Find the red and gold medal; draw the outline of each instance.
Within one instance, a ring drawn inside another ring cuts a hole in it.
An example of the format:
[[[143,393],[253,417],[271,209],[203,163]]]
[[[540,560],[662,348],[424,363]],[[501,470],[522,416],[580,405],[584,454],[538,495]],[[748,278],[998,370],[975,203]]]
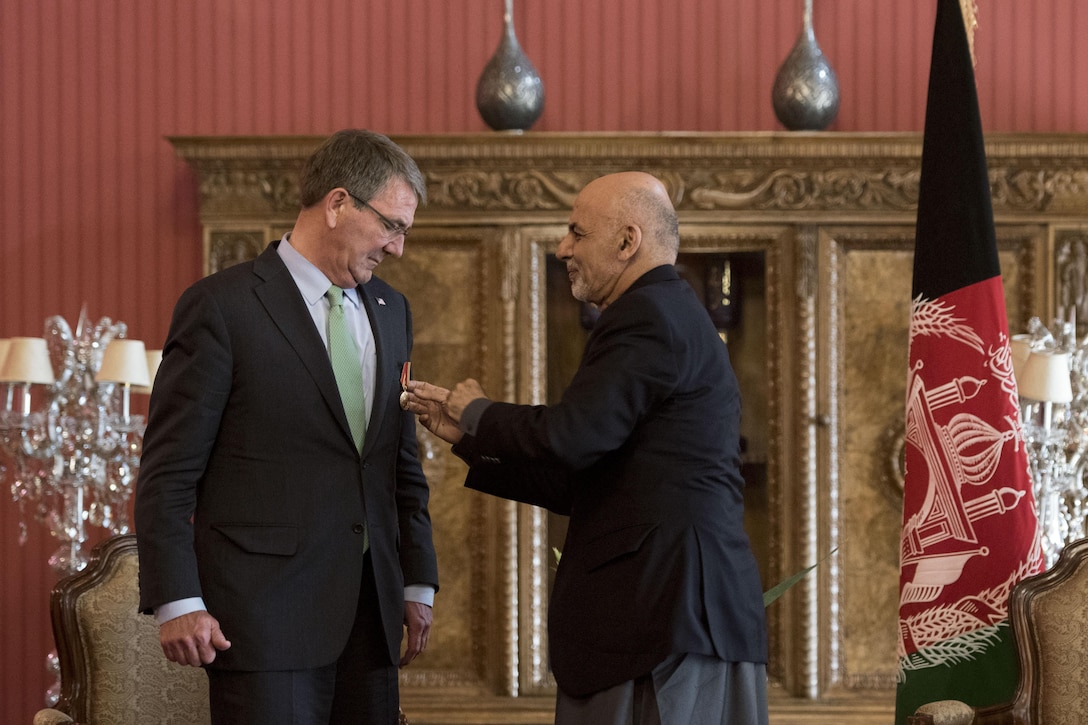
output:
[[[409,361],[403,364],[400,381],[402,388],[402,392],[399,399],[400,407],[404,410],[408,410],[409,395],[407,389],[408,382],[411,378],[411,362]]]

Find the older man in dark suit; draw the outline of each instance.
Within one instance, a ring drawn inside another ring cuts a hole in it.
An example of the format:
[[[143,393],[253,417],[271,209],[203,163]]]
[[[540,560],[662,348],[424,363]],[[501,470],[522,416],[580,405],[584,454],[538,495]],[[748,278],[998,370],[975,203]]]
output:
[[[725,347],[696,296],[674,269],[679,247],[678,220],[664,185],[648,173],[626,172],[593,180],[577,197],[557,257],[566,263],[574,297],[602,310],[574,378],[558,403],[548,407],[491,402],[475,380],[462,381],[452,391],[422,382],[411,383],[407,406],[471,465],[466,486],[568,515],[570,523],[549,606],[550,662],[559,687],[556,722],[562,725],[680,725],[766,725],[766,622],[757,567],[743,525],[742,481],[739,472],[740,392]]]
[[[425,199],[425,182],[415,163],[402,149],[380,134],[360,130],[335,133],[308,159],[300,179],[301,210],[292,231],[256,258],[194,283],[177,304],[152,395],[135,508],[140,560],[141,609],[156,614],[165,655],[177,663],[207,667],[215,725],[254,723],[396,723],[399,704],[396,664],[406,665],[426,647],[438,576],[428,508],[429,491],[418,459],[414,418],[399,407],[401,369],[412,353],[412,319],[406,299],[372,274],[385,255],[400,256],[418,204]],[[408,645],[399,652],[405,626]]]

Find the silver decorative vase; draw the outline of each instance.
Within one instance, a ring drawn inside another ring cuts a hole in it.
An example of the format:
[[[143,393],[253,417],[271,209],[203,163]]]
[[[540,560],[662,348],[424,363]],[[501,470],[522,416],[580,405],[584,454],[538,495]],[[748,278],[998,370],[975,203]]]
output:
[[[535,68],[522,50],[516,36],[513,21],[513,0],[504,0],[505,6],[503,35],[496,51],[485,67],[477,83],[476,96],[476,105],[485,123],[494,130],[511,130],[524,131],[531,127],[541,114],[544,106],[544,85]]]
[[[823,130],[833,122],[839,109],[839,89],[836,74],[819,47],[813,30],[812,8],[813,0],[805,0],[802,30],[794,46],[778,71],[772,91],[772,100],[775,113],[779,121],[789,130]]]

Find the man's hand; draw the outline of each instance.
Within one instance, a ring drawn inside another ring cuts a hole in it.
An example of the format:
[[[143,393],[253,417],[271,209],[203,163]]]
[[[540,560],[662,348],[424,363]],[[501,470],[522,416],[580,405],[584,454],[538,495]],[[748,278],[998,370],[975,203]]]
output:
[[[464,411],[468,404],[477,399],[488,397],[476,380],[469,378],[457,384],[449,394],[446,403],[445,409],[454,420],[459,422]]]
[[[449,390],[423,381],[412,380],[407,383],[408,401],[406,409],[417,415],[421,423],[431,432],[448,443],[455,444],[461,440],[463,434],[458,425],[458,419],[451,416],[446,409],[445,403],[451,394]]]
[[[167,659],[178,664],[193,666],[199,666],[213,662],[218,651],[229,649],[231,645],[222,632],[217,620],[206,611],[201,610],[189,613],[163,623],[160,627],[160,643]]]
[[[432,619],[432,608],[422,603],[407,601],[405,603],[404,624],[407,629],[407,639],[405,651],[399,663],[400,667],[404,667],[411,663],[415,658],[425,650],[428,642]]]

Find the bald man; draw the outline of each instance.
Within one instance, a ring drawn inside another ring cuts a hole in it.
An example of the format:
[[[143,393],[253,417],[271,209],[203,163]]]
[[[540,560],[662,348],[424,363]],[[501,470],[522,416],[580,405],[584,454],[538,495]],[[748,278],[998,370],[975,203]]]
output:
[[[744,529],[739,427],[741,398],[726,349],[699,300],[674,269],[679,247],[678,220],[666,189],[651,174],[626,172],[595,179],[578,194],[556,256],[566,264],[574,298],[596,305],[602,312],[587,342],[580,367],[557,405],[515,405],[489,400],[476,380],[465,380],[449,390],[421,381],[412,383],[406,406],[471,465],[465,486],[569,516],[569,525],[549,607],[549,655],[558,686],[556,725],[651,725],[655,723],[766,725],[766,621],[757,566]]]

